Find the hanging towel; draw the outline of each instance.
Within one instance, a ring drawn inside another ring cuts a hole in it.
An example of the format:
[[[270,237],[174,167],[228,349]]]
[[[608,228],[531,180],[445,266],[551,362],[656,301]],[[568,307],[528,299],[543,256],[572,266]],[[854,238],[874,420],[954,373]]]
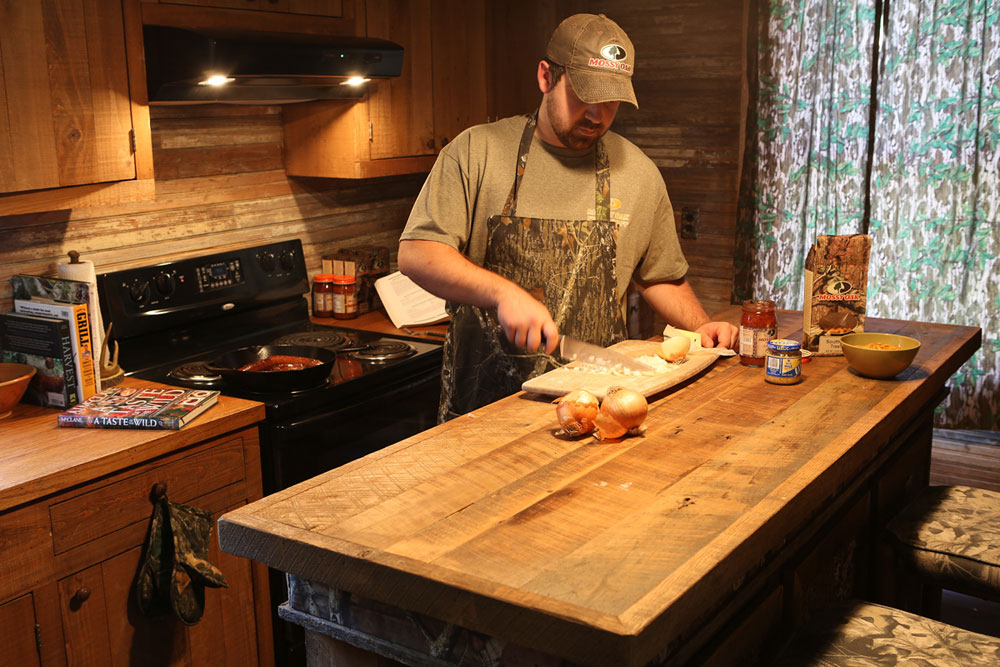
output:
[[[204,610],[204,587],[228,587],[223,574],[207,560],[208,549],[212,526],[212,516],[210,512],[178,503],[170,502],[164,493],[155,502],[144,556],[136,579],[136,594],[140,610],[149,617],[173,613],[185,624],[193,625],[199,622]]]

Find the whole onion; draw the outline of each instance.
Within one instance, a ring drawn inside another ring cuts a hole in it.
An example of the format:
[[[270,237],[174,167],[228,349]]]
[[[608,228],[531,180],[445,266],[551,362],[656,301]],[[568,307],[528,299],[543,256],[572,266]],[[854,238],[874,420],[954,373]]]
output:
[[[608,389],[595,420],[597,431],[595,435],[599,440],[621,437],[627,433],[634,435],[642,434],[645,430],[644,422],[648,411],[648,404],[645,397],[639,392],[619,386],[615,386]]]
[[[553,401],[558,404],[556,409],[559,422],[566,434],[572,436],[578,436],[591,432],[595,427],[594,419],[598,415],[599,407],[599,402],[596,396],[585,390],[575,390]]]

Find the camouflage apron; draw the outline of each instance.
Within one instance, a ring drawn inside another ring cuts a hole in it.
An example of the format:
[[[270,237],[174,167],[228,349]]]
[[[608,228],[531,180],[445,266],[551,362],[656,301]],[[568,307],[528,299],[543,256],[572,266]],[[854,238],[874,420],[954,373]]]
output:
[[[502,213],[488,218],[484,267],[518,284],[546,306],[561,332],[605,347],[625,339],[625,327],[617,297],[616,260],[616,226],[610,222],[610,167],[603,140],[596,143],[595,220],[561,220],[518,217],[516,213],[517,198],[536,124],[536,116],[529,117],[520,142],[515,178]],[[445,343],[439,421],[450,419],[520,390],[522,382],[554,368],[554,360],[542,351],[530,353],[509,343],[499,325],[496,310],[448,302],[451,323]]]

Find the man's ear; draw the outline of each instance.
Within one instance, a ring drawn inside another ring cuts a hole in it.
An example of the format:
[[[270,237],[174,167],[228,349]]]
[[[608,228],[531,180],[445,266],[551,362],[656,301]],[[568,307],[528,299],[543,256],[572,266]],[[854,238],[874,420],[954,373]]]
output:
[[[552,88],[552,73],[548,62],[544,60],[540,60],[538,65],[537,74],[537,80],[540,91],[544,94],[548,93]]]

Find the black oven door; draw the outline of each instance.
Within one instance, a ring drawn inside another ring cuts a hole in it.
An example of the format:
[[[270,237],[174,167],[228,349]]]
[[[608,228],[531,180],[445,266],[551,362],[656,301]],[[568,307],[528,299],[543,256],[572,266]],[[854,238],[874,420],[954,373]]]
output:
[[[363,396],[354,395],[325,411],[286,422],[262,424],[262,458],[265,495],[286,488],[371,453],[434,426],[436,422],[440,390],[440,371],[436,369],[378,391],[368,392]]]

